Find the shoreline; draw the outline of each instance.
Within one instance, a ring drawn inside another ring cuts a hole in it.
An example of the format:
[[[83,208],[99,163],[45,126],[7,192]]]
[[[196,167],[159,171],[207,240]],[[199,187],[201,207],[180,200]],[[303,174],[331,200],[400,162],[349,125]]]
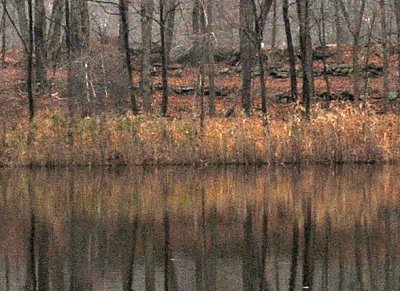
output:
[[[36,118],[31,126],[26,122],[10,129],[0,127],[0,166],[9,168],[30,167],[99,167],[136,166],[218,166],[320,164],[369,164],[373,163],[392,164],[400,161],[400,117],[394,114],[380,115],[361,111],[349,106],[328,110],[314,110],[311,121],[305,121],[299,113],[294,113],[286,120],[269,120],[267,128],[262,117],[238,117],[229,119],[221,118],[206,119],[204,128],[200,130],[197,119],[168,119],[152,116],[134,115],[69,118],[57,112],[48,112]],[[27,143],[29,131],[33,137],[31,144]]]

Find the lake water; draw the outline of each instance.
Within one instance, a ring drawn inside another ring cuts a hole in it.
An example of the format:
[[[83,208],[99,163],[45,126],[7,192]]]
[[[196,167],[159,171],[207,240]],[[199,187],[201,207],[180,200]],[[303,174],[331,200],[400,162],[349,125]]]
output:
[[[31,290],[35,285],[40,290],[300,290],[305,286],[313,290],[400,290],[400,167],[396,166],[333,166],[237,168],[96,169],[11,171],[3,169],[0,174],[0,290]]]

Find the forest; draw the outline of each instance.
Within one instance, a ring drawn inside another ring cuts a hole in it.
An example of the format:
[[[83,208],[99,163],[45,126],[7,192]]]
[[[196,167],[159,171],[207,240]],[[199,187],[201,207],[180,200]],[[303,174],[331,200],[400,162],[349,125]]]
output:
[[[30,165],[43,166],[87,165],[200,164],[263,164],[320,162],[324,163],[398,161],[400,157],[399,106],[400,78],[400,0],[243,0],[237,1],[187,0],[103,0],[1,0],[0,15],[1,50],[0,59],[0,166]]]
[[[0,221],[0,290],[97,290],[208,290],[399,290],[400,274],[400,178],[400,0],[0,0]]]

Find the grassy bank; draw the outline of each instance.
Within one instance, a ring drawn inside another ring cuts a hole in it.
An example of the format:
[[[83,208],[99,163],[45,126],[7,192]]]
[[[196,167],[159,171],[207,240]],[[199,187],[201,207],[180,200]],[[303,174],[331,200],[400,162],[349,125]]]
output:
[[[27,144],[29,124],[23,123],[14,128],[0,128],[0,161],[2,165],[13,166],[66,166],[70,165],[85,166],[89,165],[202,164],[308,163],[319,162],[327,163],[344,162],[400,162],[400,117],[393,115],[377,115],[357,110],[349,106],[328,110],[314,110],[311,121],[305,122],[298,113],[285,120],[270,120],[268,131],[260,118],[239,118],[230,119],[218,118],[206,120],[205,128],[201,131],[197,120],[174,120],[145,116],[108,116],[78,119],[71,119],[59,113],[47,113],[37,117],[32,127],[33,139],[31,145]]]

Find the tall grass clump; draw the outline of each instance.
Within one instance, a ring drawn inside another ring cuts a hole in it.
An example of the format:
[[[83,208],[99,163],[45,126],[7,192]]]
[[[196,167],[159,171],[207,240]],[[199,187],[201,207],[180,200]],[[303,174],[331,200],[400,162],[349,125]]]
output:
[[[13,128],[0,128],[0,164],[11,166],[63,166],[132,165],[200,164],[315,163],[374,162],[400,162],[400,117],[392,114],[380,115],[362,111],[347,105],[328,110],[314,109],[310,122],[305,120],[298,113],[294,114],[287,120],[270,120],[267,128],[261,119],[256,117],[250,118],[238,117],[233,119],[217,118],[206,120],[204,128],[199,128],[199,122],[194,119],[167,119],[154,116],[137,115],[109,115],[81,118],[70,118],[58,112],[46,112],[36,117],[32,124],[21,123]],[[33,139],[27,144],[29,129],[32,133]]]

